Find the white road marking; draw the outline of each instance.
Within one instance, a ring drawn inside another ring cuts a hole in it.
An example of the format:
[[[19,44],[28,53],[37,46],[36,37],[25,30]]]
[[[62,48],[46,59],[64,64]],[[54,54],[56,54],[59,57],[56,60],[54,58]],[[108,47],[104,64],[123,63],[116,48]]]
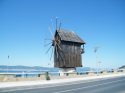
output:
[[[74,91],[82,89],[95,87],[97,86],[109,84],[117,82],[124,81],[125,79],[122,80],[112,81],[111,82],[103,83],[95,85],[83,87],[72,89],[63,91],[53,92],[54,93],[61,93]]]

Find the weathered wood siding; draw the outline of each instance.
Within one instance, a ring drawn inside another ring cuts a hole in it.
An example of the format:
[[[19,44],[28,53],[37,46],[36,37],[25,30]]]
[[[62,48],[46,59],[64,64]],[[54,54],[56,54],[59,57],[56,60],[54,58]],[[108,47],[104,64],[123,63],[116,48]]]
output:
[[[58,47],[57,46],[58,52],[57,54],[56,49],[54,51],[54,66],[56,67],[63,68],[67,67],[65,68],[80,67],[82,66],[81,51],[81,44],[77,43],[69,42],[62,41],[60,44],[60,48]]]
[[[76,33],[60,30],[58,31],[56,31],[55,34],[55,40],[57,44],[57,46],[55,43],[54,47],[55,45],[54,52],[54,67],[63,68],[68,68],[81,67],[82,65],[81,50],[81,45],[84,45],[85,43],[82,39],[77,36],[79,35],[74,34]]]

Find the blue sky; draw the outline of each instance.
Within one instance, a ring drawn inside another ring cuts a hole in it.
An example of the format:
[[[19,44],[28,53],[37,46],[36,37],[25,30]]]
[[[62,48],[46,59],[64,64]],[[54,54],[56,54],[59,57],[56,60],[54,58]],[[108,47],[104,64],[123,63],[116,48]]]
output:
[[[48,66],[48,62],[52,67],[53,60],[50,61],[50,53],[47,54],[45,53],[49,47],[44,47],[45,42],[44,42],[46,38],[51,38],[51,35],[48,29],[49,25],[52,27],[51,21],[52,17],[59,17],[63,23],[61,27],[67,29],[72,30],[76,33],[86,42],[85,49],[85,54],[82,55],[83,62],[83,66],[96,67],[96,56],[94,52],[94,47],[99,47],[97,53],[98,57],[98,61],[101,61],[101,67],[106,68],[115,68],[120,66],[125,65],[125,41],[124,43],[125,37],[125,0],[0,0],[0,65],[16,65],[39,66]],[[8,55],[11,57],[8,59]],[[49,40],[45,43],[50,42]]]

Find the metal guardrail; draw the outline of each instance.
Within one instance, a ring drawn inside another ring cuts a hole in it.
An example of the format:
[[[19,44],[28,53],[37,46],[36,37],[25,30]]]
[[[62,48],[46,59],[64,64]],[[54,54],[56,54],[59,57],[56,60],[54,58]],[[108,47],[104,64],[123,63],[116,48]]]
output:
[[[54,75],[55,77],[55,75],[59,76],[61,74],[58,72],[53,72],[45,71],[43,72],[44,71],[37,73],[39,72],[35,72],[31,73],[31,71],[25,72],[27,71],[22,71],[24,72],[10,73],[11,72],[0,73],[0,75],[14,75],[15,77],[18,76],[23,77],[34,76],[45,75],[46,72],[50,73],[48,74],[50,75]],[[69,72],[71,73],[67,72],[63,73],[66,75],[71,74],[75,74],[80,75],[92,73],[97,74],[97,71],[84,71],[80,72]],[[111,73],[115,71],[113,71],[106,71],[106,73]],[[121,72],[121,70],[116,70],[116,72]],[[99,71],[99,73],[102,73],[102,71]]]

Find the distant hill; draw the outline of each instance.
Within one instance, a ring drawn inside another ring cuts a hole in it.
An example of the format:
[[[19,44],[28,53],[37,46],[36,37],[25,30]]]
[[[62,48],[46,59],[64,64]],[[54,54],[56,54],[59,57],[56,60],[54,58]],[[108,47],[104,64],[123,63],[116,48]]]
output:
[[[120,67],[118,68],[120,69],[125,69],[125,65]]]
[[[20,71],[18,70],[22,71],[21,70],[25,71],[30,70],[28,71],[33,70],[46,71],[57,71],[58,69],[59,68],[47,67],[34,66],[30,67],[32,66],[20,66],[22,65],[16,66],[12,66],[0,65],[0,70],[6,70],[7,69],[12,70],[16,70]]]
[[[58,71],[59,71],[59,68],[49,67],[33,66],[32,67],[30,66],[24,66],[20,65],[16,66],[12,66],[0,65],[0,70],[6,70],[8,68],[10,70],[14,70],[12,69],[17,70],[15,69],[20,70],[26,70],[24,71],[29,70],[35,70],[48,71],[55,71],[53,72]],[[79,67],[75,69],[78,71],[76,72],[80,72],[89,71],[93,69],[89,67],[88,67]]]

